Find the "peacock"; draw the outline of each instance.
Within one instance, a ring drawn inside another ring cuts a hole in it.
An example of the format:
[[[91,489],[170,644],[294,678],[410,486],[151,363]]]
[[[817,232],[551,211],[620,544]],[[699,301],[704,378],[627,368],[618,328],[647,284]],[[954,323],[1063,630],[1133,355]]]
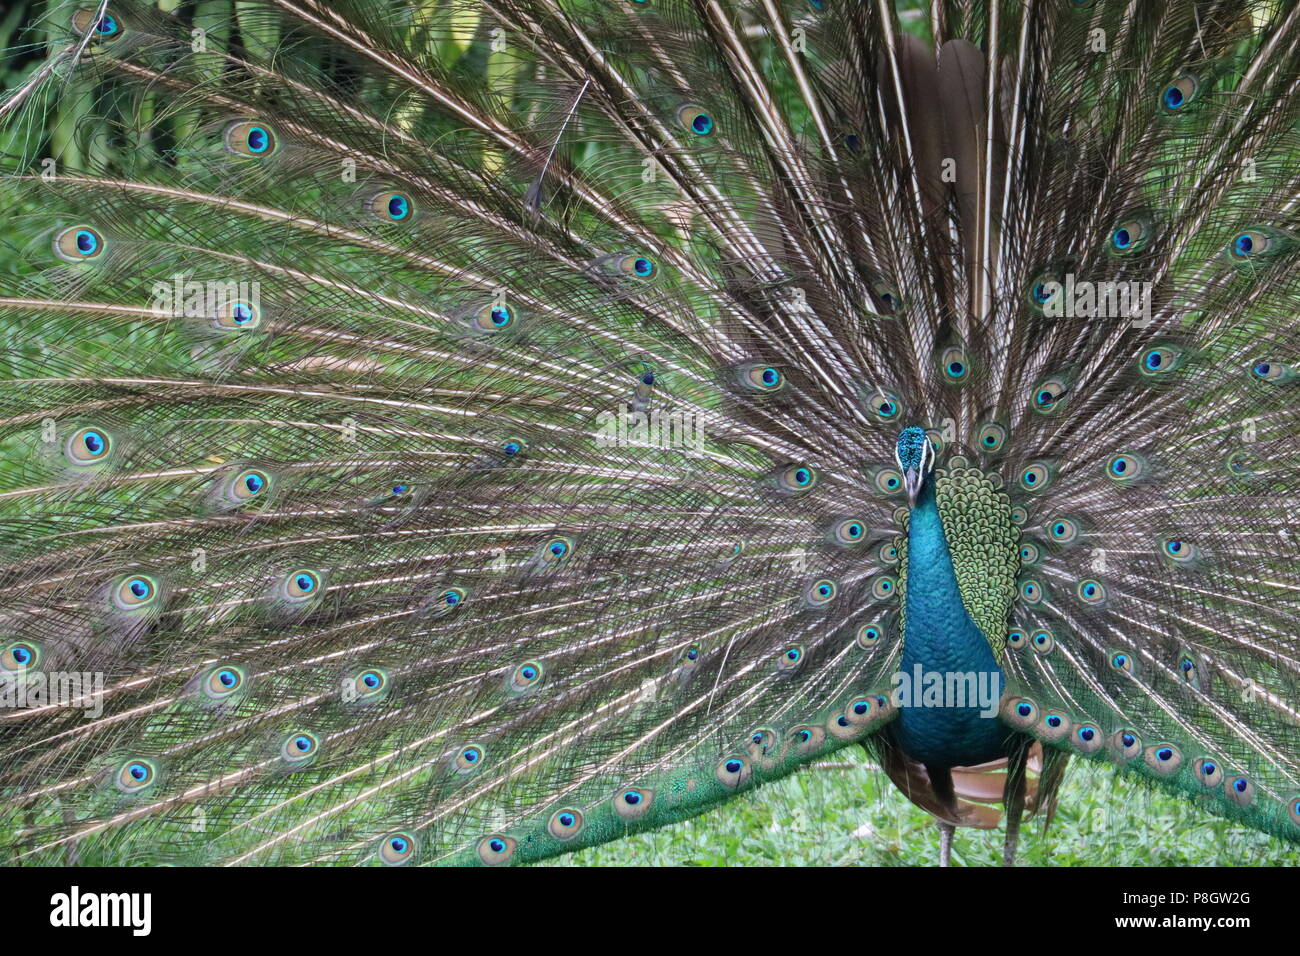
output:
[[[679,822],[854,747],[937,823],[946,866],[956,826],[1005,827],[1004,864],[1014,863],[1023,819],[1053,816],[1069,766],[1093,762],[1242,826],[1300,843],[1300,5],[1265,0],[687,0],[86,0],[48,5],[0,107],[7,207],[0,398],[0,803],[10,864],[520,865]]]

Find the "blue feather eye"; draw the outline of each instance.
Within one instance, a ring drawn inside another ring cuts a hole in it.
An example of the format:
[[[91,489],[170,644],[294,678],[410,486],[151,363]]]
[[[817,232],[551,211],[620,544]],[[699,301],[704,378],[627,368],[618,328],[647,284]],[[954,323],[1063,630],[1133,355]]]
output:
[[[1026,636],[1023,630],[1017,629],[1011,629],[1007,636],[1007,643],[1012,647],[1017,649],[1026,645]]]
[[[878,600],[886,600],[894,597],[897,590],[897,580],[891,575],[882,575],[874,579],[871,588],[872,596]]]
[[[1142,753],[1142,744],[1140,736],[1131,730],[1122,729],[1111,735],[1109,742],[1111,748],[1117,757],[1123,760],[1130,760]]]
[[[819,726],[806,725],[794,728],[790,733],[789,741],[797,754],[804,755],[818,751],[822,746],[825,740],[825,729]]]
[[[653,260],[645,256],[624,256],[617,260],[617,268],[623,274],[638,279],[649,279],[654,277],[657,272],[657,266]]]
[[[846,548],[861,544],[865,539],[867,525],[860,519],[853,518],[839,521],[832,526],[829,537],[833,543]]]
[[[1028,604],[1035,605],[1040,604],[1044,597],[1044,589],[1042,583],[1035,579],[1028,579],[1021,582],[1019,589],[1021,598]]]
[[[1119,255],[1129,255],[1138,251],[1145,247],[1150,239],[1152,230],[1150,221],[1144,217],[1135,217],[1124,220],[1113,229],[1110,236],[1110,248],[1113,253]]]
[[[1223,788],[1229,801],[1239,806],[1249,806],[1255,799],[1255,786],[1249,778],[1244,776],[1238,776],[1226,781]]]
[[[884,281],[877,281],[872,284],[872,289],[880,314],[887,315],[894,315],[898,313],[902,303],[902,298],[896,287],[891,283]]]
[[[108,431],[98,428],[89,427],[77,430],[67,440],[64,445],[64,455],[71,464],[81,467],[99,464],[107,460],[112,450],[112,440]]]
[[[1201,84],[1198,78],[1192,73],[1184,72],[1176,77],[1174,81],[1164,88],[1160,97],[1161,106],[1166,112],[1173,113],[1179,112],[1195,101],[1201,90]]]
[[[255,158],[261,158],[270,155],[276,151],[278,144],[277,138],[269,126],[253,121],[237,121],[227,126],[223,137],[226,149],[233,154]]]
[[[1079,582],[1076,586],[1076,594],[1081,602],[1090,606],[1098,606],[1104,604],[1107,599],[1107,590],[1102,583],[1094,579],[1086,579]]]
[[[379,841],[377,852],[378,859],[385,865],[396,866],[405,864],[414,858],[418,847],[416,839],[407,832],[395,832],[386,835]]]
[[[117,789],[125,793],[133,793],[138,792],[156,783],[157,771],[155,766],[149,759],[130,759],[121,765],[116,773],[115,782]]]
[[[308,763],[316,756],[320,746],[319,740],[314,734],[304,731],[298,731],[288,735],[282,740],[278,749],[281,757],[288,764],[298,766]]]
[[[902,474],[892,467],[876,467],[868,470],[868,475],[872,486],[880,493],[886,495],[894,495],[905,489]]]
[[[557,567],[571,558],[574,548],[573,539],[565,536],[555,536],[544,541],[537,549],[534,559],[537,564],[544,568]]]
[[[878,391],[867,397],[867,407],[880,422],[887,423],[895,421],[901,413],[902,406],[897,396],[888,392]]]
[[[1222,782],[1224,776],[1221,764],[1212,758],[1202,757],[1193,762],[1193,776],[1197,783],[1206,788],[1217,788]]]
[[[680,124],[686,129],[697,136],[704,137],[710,136],[714,132],[715,124],[711,115],[696,104],[687,103],[678,108],[677,117]]]
[[[1296,376],[1295,369],[1290,365],[1273,359],[1266,358],[1253,361],[1248,367],[1251,379],[1271,384],[1281,384],[1291,382]]]
[[[1002,705],[1002,711],[1007,720],[1015,727],[1026,728],[1036,725],[1038,721],[1039,710],[1032,700],[1025,698],[1011,698]]]
[[[1028,305],[1035,313],[1059,315],[1063,307],[1064,281],[1058,270],[1053,269],[1039,274],[1030,282],[1026,295]]]
[[[941,352],[939,358],[939,365],[945,381],[951,384],[959,384],[969,379],[971,367],[970,359],[967,350],[958,346],[950,346]]]
[[[737,755],[723,758],[715,767],[715,778],[725,787],[729,789],[737,789],[749,781],[752,775],[752,768],[747,760]]]
[[[1135,662],[1133,656],[1127,652],[1123,651],[1114,651],[1109,654],[1109,664],[1112,669],[1125,672],[1131,675],[1136,672]]]
[[[780,391],[785,387],[786,381],[785,376],[777,369],[768,365],[749,363],[736,367],[734,373],[736,382],[747,391],[762,393],[770,393]]]
[[[576,837],[581,831],[585,823],[585,818],[579,810],[571,808],[566,808],[553,813],[547,824],[547,829],[551,836],[560,841],[569,841]]]
[[[121,610],[135,611],[156,603],[158,598],[158,585],[155,578],[145,575],[129,575],[120,579],[113,590],[113,603]]]
[[[93,39],[97,41],[112,41],[118,39],[124,32],[124,25],[120,19],[112,13],[105,11],[102,16],[96,18],[97,10],[93,9],[79,9],[72,14],[71,23],[73,30],[82,35],[92,31]]]
[[[818,478],[816,470],[810,466],[801,464],[792,464],[779,469],[776,473],[773,480],[778,491],[790,495],[805,493],[816,486]]]
[[[457,751],[451,759],[451,769],[455,774],[462,775],[470,774],[480,768],[486,759],[486,750],[478,744],[470,744]]]
[[[413,218],[415,211],[415,205],[408,195],[398,192],[383,192],[372,197],[368,204],[371,213],[382,220],[396,222],[406,222]]]
[[[1023,566],[1031,566],[1037,563],[1041,556],[1041,552],[1038,546],[1030,542],[1026,542],[1021,545],[1019,552],[1020,561]]]
[[[647,788],[635,787],[620,791],[614,796],[612,804],[617,815],[626,820],[636,820],[644,816],[654,803],[655,792]]]
[[[53,250],[56,256],[68,262],[82,262],[97,258],[105,251],[106,245],[103,235],[93,227],[86,225],[81,225],[65,229],[57,233],[53,240]]]
[[[838,593],[838,583],[831,579],[820,579],[805,587],[803,594],[803,599],[805,606],[811,609],[816,609],[825,607],[831,603]]]
[[[385,671],[375,668],[370,668],[358,672],[345,682],[344,700],[348,702],[354,702],[368,704],[380,700],[386,695],[389,688],[389,682]]]
[[[1183,366],[1186,354],[1185,350],[1179,347],[1170,345],[1163,345],[1147,349],[1138,361],[1140,371],[1144,378],[1150,380],[1170,374]]]
[[[1147,766],[1157,773],[1163,776],[1170,776],[1178,771],[1182,764],[1182,754],[1178,747],[1168,743],[1159,743],[1146,748],[1144,752],[1144,759]]]
[[[1075,726],[1071,742],[1074,748],[1082,753],[1093,753],[1100,749],[1104,743],[1101,733],[1096,727],[1089,724]]]
[[[1066,406],[1068,399],[1068,385],[1062,378],[1053,377],[1045,380],[1033,389],[1031,405],[1034,411],[1041,414],[1047,414],[1062,410]]]
[[[255,303],[238,300],[228,300],[221,303],[211,314],[209,323],[212,328],[224,332],[233,330],[246,331],[259,327],[261,320],[261,312]]]
[[[856,640],[857,644],[864,648],[869,648],[878,644],[883,636],[883,630],[881,626],[876,624],[867,624],[862,626],[857,630]]]
[[[227,699],[235,695],[244,687],[246,675],[243,669],[232,665],[220,665],[211,669],[202,684],[203,693],[209,699],[218,701]]]
[[[1008,437],[1007,429],[1001,424],[996,422],[987,422],[980,426],[976,434],[976,445],[983,452],[990,454],[995,454],[1003,450]]]
[[[540,685],[544,672],[543,665],[536,661],[529,661],[517,666],[509,676],[507,682],[507,690],[516,695],[521,695],[535,689]]]
[[[1045,654],[1051,651],[1054,646],[1054,639],[1052,634],[1049,630],[1043,629],[1039,629],[1033,633],[1030,639],[1030,643],[1037,652]]]
[[[1081,535],[1081,529],[1077,521],[1071,518],[1062,517],[1048,523],[1047,528],[1049,536],[1056,542],[1062,544],[1071,544]]]
[[[1035,493],[1043,491],[1051,484],[1054,477],[1054,470],[1050,463],[1039,461],[1030,463],[1021,470],[1019,477],[1019,484],[1024,490]]]
[[[305,569],[292,572],[283,579],[281,585],[281,597],[291,602],[300,603],[311,599],[316,596],[323,583],[321,575],[317,572]]]
[[[805,656],[804,648],[800,645],[792,645],[782,650],[776,662],[777,673],[788,674],[794,673],[802,666]]]
[[[39,646],[31,642],[23,640],[8,644],[0,653],[0,669],[12,673],[35,669],[39,663],[40,657]]]
[[[1133,483],[1144,477],[1147,472],[1147,463],[1143,457],[1131,452],[1123,452],[1112,456],[1105,462],[1105,474],[1113,481],[1120,484],[1128,484]]]

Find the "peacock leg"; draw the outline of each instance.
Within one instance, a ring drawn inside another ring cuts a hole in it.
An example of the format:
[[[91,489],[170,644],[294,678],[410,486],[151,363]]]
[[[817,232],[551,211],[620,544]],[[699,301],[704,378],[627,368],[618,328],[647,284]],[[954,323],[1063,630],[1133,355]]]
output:
[[[951,848],[952,840],[955,829],[954,825],[941,820],[935,820],[939,828],[941,841],[939,867],[948,867],[950,863]]]

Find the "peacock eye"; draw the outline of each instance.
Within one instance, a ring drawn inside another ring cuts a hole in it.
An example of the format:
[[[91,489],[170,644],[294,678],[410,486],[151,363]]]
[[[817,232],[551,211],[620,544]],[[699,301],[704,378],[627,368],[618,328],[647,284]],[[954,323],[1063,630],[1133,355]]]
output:
[[[680,124],[687,130],[697,136],[706,137],[714,132],[715,124],[711,115],[706,111],[696,104],[687,103],[677,109],[677,118]]]
[[[654,803],[655,792],[647,788],[635,787],[623,790],[617,793],[613,800],[613,806],[616,814],[626,820],[637,820],[644,816]]]
[[[1119,255],[1127,255],[1138,251],[1146,245],[1151,235],[1151,225],[1148,219],[1139,217],[1124,220],[1112,230],[1110,238],[1110,245],[1113,252]]]
[[[397,832],[386,835],[379,841],[377,855],[380,861],[386,865],[402,865],[414,858],[418,845],[416,839],[407,832]]]
[[[1217,788],[1223,781],[1223,772],[1221,767],[1215,759],[1202,757],[1196,760],[1193,764],[1194,779],[1202,786],[1208,788]]]
[[[892,315],[897,314],[902,304],[902,298],[895,286],[891,283],[883,281],[877,281],[872,284],[872,291],[877,301],[881,314]]]
[[[736,369],[736,380],[744,388],[749,391],[764,393],[777,392],[785,387],[785,378],[777,368],[760,364],[746,364]]]
[[[803,661],[805,652],[801,645],[793,645],[784,649],[777,659],[776,666],[778,673],[792,673],[798,669]]]
[[[803,597],[806,605],[811,608],[825,607],[834,599],[838,592],[838,583],[831,579],[819,579],[805,589]]]
[[[483,306],[476,311],[471,318],[470,325],[471,330],[478,333],[492,334],[503,332],[511,328],[516,323],[516,316],[513,310],[497,301]]]
[[[1073,542],[1080,536],[1080,527],[1075,520],[1068,518],[1059,518],[1049,523],[1048,530],[1050,537],[1055,541],[1062,544],[1068,544]]]
[[[314,756],[319,748],[319,740],[315,735],[307,732],[295,732],[285,737],[280,746],[279,751],[281,756],[288,764],[302,764]]]
[[[40,651],[36,644],[26,641],[16,641],[6,646],[0,654],[0,668],[11,673],[36,668],[40,658]]]
[[[968,379],[971,365],[967,350],[958,346],[950,346],[942,351],[939,358],[939,364],[946,381],[952,384],[958,384]]]
[[[209,320],[211,327],[220,331],[228,331],[232,330],[245,331],[256,328],[260,325],[261,313],[259,308],[253,303],[237,300],[229,300],[222,303],[213,311]]]
[[[890,575],[882,575],[874,580],[871,587],[872,595],[878,600],[886,600],[890,598],[895,594],[897,586],[896,579]]]
[[[893,468],[877,467],[868,472],[871,484],[879,493],[886,495],[893,495],[903,490],[904,486],[903,478],[900,472]]]
[[[516,695],[525,693],[536,688],[541,682],[544,671],[543,665],[536,661],[529,661],[517,666],[510,675],[508,682],[508,689]]]
[[[144,759],[136,759],[128,761],[121,765],[116,776],[116,787],[123,792],[132,793],[142,790],[154,783],[156,778],[156,769],[152,762]]]
[[[1291,382],[1296,376],[1296,371],[1292,365],[1269,358],[1263,358],[1251,362],[1248,367],[1252,380],[1273,384],[1281,384]]]
[[[1046,462],[1034,462],[1022,469],[1019,478],[1019,484],[1025,490],[1031,492],[1040,492],[1050,485],[1053,477],[1053,470]]]
[[[1239,776],[1226,782],[1223,789],[1229,801],[1239,806],[1247,806],[1254,801],[1255,793],[1255,786],[1250,779],[1244,776]]]
[[[154,578],[144,575],[130,575],[121,579],[113,591],[113,600],[117,607],[123,610],[137,610],[154,602],[157,592],[157,583]]]
[[[226,149],[231,153],[248,157],[261,158],[270,155],[276,151],[278,144],[277,138],[270,126],[253,121],[237,121],[227,126],[223,137]]]
[[[653,277],[657,271],[656,265],[652,259],[644,256],[625,256],[618,261],[619,270],[624,274],[640,279],[648,279]]]
[[[1032,310],[1038,313],[1046,314],[1050,312],[1059,314],[1060,302],[1064,288],[1062,277],[1054,270],[1041,273],[1030,282],[1026,295],[1028,303]]]
[[[1093,606],[1102,604],[1106,601],[1107,593],[1105,586],[1100,582],[1093,579],[1086,579],[1078,583],[1076,587],[1076,593],[1081,602]]]
[[[869,396],[867,400],[867,406],[879,421],[888,423],[897,419],[901,411],[901,404],[897,396],[891,393],[880,391]]]
[[[406,222],[413,218],[415,211],[414,203],[408,195],[398,192],[383,192],[372,197],[368,204],[371,213],[383,221]]]
[[[1021,598],[1027,603],[1031,605],[1037,605],[1043,600],[1044,592],[1042,584],[1038,580],[1032,579],[1021,582],[1020,587]]]
[[[1110,739],[1111,746],[1115,753],[1122,759],[1129,760],[1137,756],[1142,751],[1142,743],[1140,737],[1131,730],[1121,730],[1115,732]]]
[[[1024,631],[1017,629],[1012,629],[1007,636],[1007,643],[1014,648],[1019,648],[1025,645],[1026,641],[1026,637]]]
[[[859,629],[856,636],[856,640],[859,646],[866,648],[876,645],[881,639],[883,632],[880,626],[875,624],[862,625]]]
[[[1064,407],[1068,397],[1068,389],[1066,383],[1058,378],[1049,378],[1034,388],[1032,395],[1032,408],[1041,415],[1057,411]]]
[[[243,669],[232,666],[221,666],[211,670],[204,684],[204,694],[210,698],[217,700],[224,699],[233,695],[243,686],[245,678]]]
[[[1022,565],[1028,566],[1037,563],[1041,555],[1039,547],[1031,542],[1025,542],[1020,549],[1019,554]]]
[[[103,235],[93,227],[86,225],[81,225],[62,230],[56,234],[53,240],[53,251],[60,258],[69,262],[82,262],[97,258],[105,251],[106,245]]]
[[[95,41],[114,41],[120,38],[125,32],[124,23],[114,14],[105,10],[102,16],[96,16],[98,11],[94,9],[79,9],[72,14],[71,23],[73,30],[82,35],[93,31],[92,36]]]
[[[855,519],[848,519],[837,522],[832,529],[832,540],[838,545],[849,546],[860,543],[864,538],[866,529],[862,521]]]
[[[473,772],[483,765],[486,755],[485,749],[477,744],[470,744],[459,750],[453,757],[451,763],[451,770],[458,775],[465,775]]]
[[[1183,349],[1172,346],[1160,346],[1146,350],[1139,361],[1139,368],[1145,378],[1150,379],[1169,374],[1181,367],[1184,362],[1185,353]]]
[[[1047,653],[1051,651],[1054,646],[1054,639],[1052,634],[1049,630],[1043,629],[1034,632],[1029,641],[1037,652],[1043,653]]]
[[[1146,459],[1134,453],[1124,452],[1112,456],[1105,462],[1105,474],[1113,481],[1120,484],[1127,484],[1135,482],[1144,477],[1147,471]]]
[[[735,789],[748,782],[752,775],[752,769],[746,760],[739,756],[724,757],[715,767],[715,778],[726,787],[730,789]]]
[[[1164,88],[1161,94],[1161,106],[1168,112],[1177,112],[1183,109],[1196,99],[1202,86],[1196,76],[1190,73],[1181,73],[1174,81]]]
[[[112,449],[112,441],[107,431],[97,428],[83,428],[71,434],[64,446],[64,453],[69,462],[80,467],[98,464],[106,460]]]
[[[572,539],[564,536],[556,536],[545,541],[537,551],[537,560],[544,566],[556,566],[567,560],[571,556],[574,545]]]
[[[583,814],[577,809],[567,808],[556,812],[549,819],[547,827],[549,834],[561,842],[571,840],[581,832],[585,822]]]
[[[778,490],[790,494],[796,494],[809,491],[817,484],[817,471],[809,465],[793,464],[785,467],[778,472],[776,478],[776,483]]]
[[[503,443],[501,447],[503,454],[508,458],[514,458],[520,455],[524,450],[524,445],[523,441],[511,439]]]
[[[366,669],[356,674],[351,681],[350,691],[354,700],[365,703],[377,700],[384,694],[388,686],[387,674],[381,669]]]
[[[1002,425],[995,422],[989,422],[980,426],[976,436],[976,444],[984,453],[993,454],[1003,450],[1007,437],[1007,429]]]
[[[1130,653],[1122,651],[1113,651],[1109,657],[1109,662],[1112,669],[1130,674],[1134,674],[1136,669],[1134,659]]]

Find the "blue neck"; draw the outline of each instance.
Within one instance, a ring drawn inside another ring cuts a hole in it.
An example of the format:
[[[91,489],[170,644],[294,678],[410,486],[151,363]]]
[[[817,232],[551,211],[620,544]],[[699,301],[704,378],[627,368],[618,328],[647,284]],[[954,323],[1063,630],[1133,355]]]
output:
[[[927,480],[909,518],[906,594],[906,615],[902,662],[903,673],[915,691],[912,706],[901,706],[897,737],[905,753],[926,765],[937,767],[970,766],[1001,756],[1007,732],[995,715],[981,715],[981,705],[966,698],[967,706],[953,706],[955,701],[945,696],[941,706],[916,706],[922,696],[915,679],[917,674],[939,674],[946,687],[951,675],[975,674],[976,685],[994,689],[994,710],[1004,681],[988,642],[971,619],[963,604],[935,498],[933,481]]]

